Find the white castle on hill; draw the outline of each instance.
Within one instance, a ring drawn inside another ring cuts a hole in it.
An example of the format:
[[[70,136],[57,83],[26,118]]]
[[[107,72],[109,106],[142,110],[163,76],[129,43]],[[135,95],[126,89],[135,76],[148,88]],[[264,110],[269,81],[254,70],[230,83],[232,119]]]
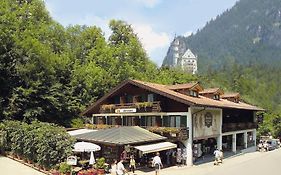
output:
[[[194,74],[198,73],[197,72],[197,56],[193,54],[191,50],[189,49],[184,41],[184,40],[179,37],[175,37],[171,44],[171,45],[168,50],[167,54],[163,62],[162,67],[166,67],[179,68],[186,72]]]

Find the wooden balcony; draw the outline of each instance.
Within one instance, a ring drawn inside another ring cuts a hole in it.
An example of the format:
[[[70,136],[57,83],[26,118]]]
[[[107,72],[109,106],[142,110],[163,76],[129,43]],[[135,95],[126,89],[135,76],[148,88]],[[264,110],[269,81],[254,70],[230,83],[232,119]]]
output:
[[[134,112],[161,112],[161,109],[160,102],[158,101],[154,102],[141,102],[133,103],[115,104],[110,104],[102,105],[100,108],[100,113],[119,113],[120,109],[125,109],[128,111],[127,113],[130,113],[130,109]],[[123,112],[125,113],[127,112]]]
[[[222,127],[222,132],[228,132],[242,130],[253,129],[257,128],[257,124],[255,123],[226,123],[228,124],[223,124]]]
[[[169,139],[181,141],[186,140],[189,138],[189,131],[187,127],[156,127],[147,127],[145,128],[151,132],[167,137]]]

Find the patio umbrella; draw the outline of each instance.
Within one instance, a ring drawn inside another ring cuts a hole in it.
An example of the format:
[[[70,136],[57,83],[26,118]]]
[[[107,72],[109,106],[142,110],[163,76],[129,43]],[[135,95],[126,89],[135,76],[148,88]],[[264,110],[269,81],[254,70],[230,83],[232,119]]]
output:
[[[98,145],[92,143],[86,142],[78,142],[74,144],[74,148],[73,151],[76,152],[90,152],[97,151],[101,150],[101,147]]]
[[[94,155],[92,150],[91,152],[91,156],[90,157],[89,164],[92,165],[96,162],[95,161]]]

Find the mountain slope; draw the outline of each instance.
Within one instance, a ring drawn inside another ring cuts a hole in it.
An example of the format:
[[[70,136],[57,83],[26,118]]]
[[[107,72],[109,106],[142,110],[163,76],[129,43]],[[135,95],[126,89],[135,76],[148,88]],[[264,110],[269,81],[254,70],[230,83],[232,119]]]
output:
[[[274,113],[281,116],[281,90],[280,86],[281,82],[281,7],[281,0],[239,0],[234,7],[207,23],[205,27],[194,34],[186,38],[181,36],[176,37],[180,43],[184,42],[184,45],[191,49],[194,53],[198,55],[198,70],[200,79],[206,86],[213,87],[221,87],[226,91],[235,91],[241,93],[244,101],[266,108],[269,113]]]
[[[258,64],[267,64],[271,66],[278,66],[281,61],[281,0],[240,0],[234,7],[220,15],[214,20],[209,21],[204,28],[195,34],[185,39],[185,41],[190,48],[199,56],[199,71],[204,71],[207,65],[212,67],[210,68],[218,68],[230,62],[235,62],[239,64],[245,64],[249,65]]]

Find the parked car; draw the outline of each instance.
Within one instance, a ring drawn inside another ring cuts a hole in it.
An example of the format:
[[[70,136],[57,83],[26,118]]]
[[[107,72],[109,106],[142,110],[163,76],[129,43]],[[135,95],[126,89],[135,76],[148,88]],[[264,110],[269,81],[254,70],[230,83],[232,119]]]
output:
[[[278,143],[276,139],[270,139],[272,140],[268,140],[266,141],[267,145],[267,151],[270,151],[278,148],[279,147]]]
[[[280,140],[278,139],[271,139],[275,142],[276,140],[276,146],[277,144],[276,148],[280,148],[281,146]]]

